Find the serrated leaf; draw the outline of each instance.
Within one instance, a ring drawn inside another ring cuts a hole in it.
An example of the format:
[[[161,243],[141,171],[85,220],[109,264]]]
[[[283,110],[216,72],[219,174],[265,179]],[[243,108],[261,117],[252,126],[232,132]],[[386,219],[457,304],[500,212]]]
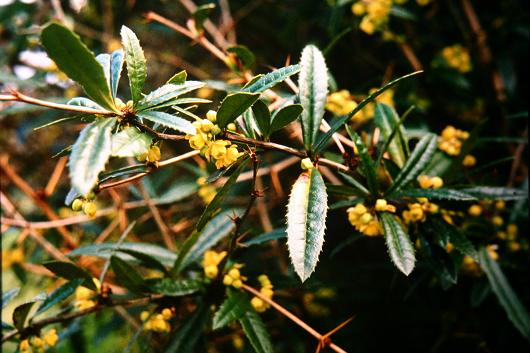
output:
[[[273,348],[272,343],[269,335],[263,322],[258,314],[253,310],[249,310],[239,319],[239,323],[240,323],[246,336],[249,340],[256,353],[273,353]]]
[[[114,51],[111,55],[110,64],[110,84],[112,96],[115,98],[117,94],[117,91],[120,79],[124,61],[124,51],[121,49],[119,49]]]
[[[240,244],[242,246],[247,247],[253,245],[257,245],[274,240],[282,239],[287,237],[286,228],[279,228],[273,230],[269,232],[263,233],[255,237]]]
[[[143,133],[138,129],[134,127],[128,127],[117,133],[112,135],[111,142],[111,156],[120,157],[135,157],[148,152],[151,145],[152,139],[149,135]]]
[[[88,194],[97,182],[99,173],[105,169],[105,166],[111,154],[111,131],[116,122],[116,118],[102,118],[85,127],[74,144],[69,159],[69,172],[72,186],[83,195]]]
[[[187,81],[184,83],[179,85],[175,84],[166,84],[156,89],[145,96],[138,104],[137,111],[157,109],[178,104],[181,103],[176,99],[182,95],[205,86],[204,82],[194,81]]]
[[[294,105],[289,105],[282,108],[278,110],[273,114],[272,119],[270,126],[270,134],[281,129],[297,119],[303,111],[302,105],[298,104],[292,104]]]
[[[201,304],[191,315],[184,320],[182,320],[182,324],[177,331],[172,337],[164,352],[167,353],[190,353],[195,352],[195,347],[199,339],[203,333],[203,329],[206,322],[209,317],[208,312],[208,305]]]
[[[323,56],[319,49],[312,45],[307,45],[302,52],[300,62],[301,68],[299,78],[299,95],[301,104],[303,108],[301,117],[303,140],[306,150],[312,151],[321,123],[324,114],[328,91],[328,70]]]
[[[62,261],[49,261],[42,264],[46,268],[58,276],[70,280],[83,279],[83,283],[79,284],[85,287],[92,290],[97,291],[98,289],[91,275],[83,269],[74,264],[70,262]]]
[[[502,187],[476,186],[478,187],[464,188],[458,190],[476,197],[478,199],[504,200],[508,201],[515,200],[521,200],[528,199],[528,191],[515,188]]]
[[[322,177],[316,168],[301,174],[292,187],[287,208],[287,242],[291,261],[295,270],[303,283],[308,278],[315,269],[324,241],[324,235],[327,210],[327,196],[326,187]]]
[[[2,309],[13,299],[17,296],[20,291],[20,288],[13,288],[1,293],[2,294],[2,301],[1,306],[2,304]]]
[[[492,289],[508,316],[508,317],[519,331],[526,339],[530,340],[530,317],[528,312],[519,299],[517,295],[513,290],[498,264],[489,255],[487,250],[484,247],[479,250],[479,262],[482,269],[486,274]]]
[[[137,113],[137,116],[144,119],[148,120],[154,123],[159,124],[180,132],[193,135],[196,134],[196,128],[189,121],[179,117],[167,113],[156,111],[145,111]]]
[[[408,189],[397,192],[394,193],[395,197],[413,197],[418,198],[423,197],[427,198],[431,200],[441,200],[464,201],[470,201],[477,200],[477,198],[471,195],[458,190],[442,188],[438,189],[427,189],[416,188],[412,189]]]
[[[162,294],[168,296],[178,297],[179,296],[183,296],[195,293],[201,290],[203,286],[202,282],[198,280],[177,280],[169,278],[158,278],[154,279],[146,279],[146,286],[154,293]]]
[[[254,105],[252,106],[252,110],[255,120],[262,135],[266,138],[270,135],[271,121],[271,115],[267,106],[263,101],[258,99]]]
[[[366,179],[368,186],[369,191],[374,194],[377,192],[378,188],[376,169],[375,163],[371,157],[366,146],[359,135],[348,127],[347,128],[348,132],[357,149],[360,160],[360,166]]]
[[[135,258],[132,256],[128,255],[124,252],[119,252],[122,250],[130,250],[143,253],[157,259],[166,266],[172,265],[176,259],[176,254],[162,247],[148,243],[130,243],[124,242],[118,246],[114,243],[106,243],[96,244],[79,247],[70,252],[67,256],[70,257],[85,255],[83,256],[94,256],[107,259],[111,256],[113,252],[116,252],[116,256],[125,261],[134,262]]]
[[[187,78],[187,72],[184,70],[182,70],[171,77],[166,83],[169,84],[181,85],[185,83]]]
[[[100,110],[105,109],[95,102],[87,98],[83,97],[77,97],[70,99],[67,103],[68,105],[72,105],[86,107],[94,109],[98,109]]]
[[[401,224],[394,215],[385,212],[378,214],[384,230],[386,243],[392,261],[401,272],[408,276],[413,270],[415,263],[415,258],[414,249],[409,236],[405,231]]]
[[[136,293],[140,293],[144,292],[146,288],[145,283],[143,279],[134,268],[120,258],[115,256],[111,256],[110,261],[110,265],[114,272],[116,277],[116,281],[131,291]]]
[[[239,291],[231,291],[227,298],[220,306],[213,318],[213,322],[212,329],[216,330],[226,326],[239,319],[249,310],[253,310],[250,305],[248,296],[246,293]]]
[[[122,26],[120,33],[121,34],[122,44],[125,50],[125,57],[132,99],[135,107],[142,97],[142,91],[147,75],[146,59],[137,37],[128,27]]]
[[[36,313],[37,314],[41,313],[47,310],[53,306],[61,302],[69,297],[74,294],[77,288],[84,280],[80,278],[79,279],[75,279],[66,283],[62,285],[56,289],[51,293],[47,297],[42,303],[39,307]]]
[[[65,73],[70,78],[80,84],[91,99],[106,109],[113,111],[117,111],[108,85],[105,76],[103,68],[98,62],[93,54],[81,41],[77,35],[64,26],[57,23],[52,23],[43,28],[41,35],[41,42],[45,48],[50,58],[55,62],[59,69]]]
[[[321,135],[317,140],[314,147],[315,152],[319,152],[325,147],[327,143],[331,138],[333,134],[337,131],[356,114],[364,108],[368,104],[385,91],[398,83],[403,80],[411,77],[423,72],[424,71],[417,71],[410,74],[405,75],[391,81],[367,97],[356,106],[351,112],[336,119],[331,125],[330,129],[326,133]]]
[[[437,136],[430,133],[422,137],[415,147],[410,156],[386,193],[389,195],[393,192],[398,190],[416,178],[426,167],[429,164],[436,149],[437,143]]]
[[[405,130],[402,125],[398,127],[399,122],[399,118],[396,111],[391,107],[387,105],[378,103],[376,106],[374,120],[376,124],[380,129],[385,142],[390,138],[393,131],[397,128],[397,131],[389,144],[387,149],[391,158],[398,167],[402,168],[406,159],[406,147],[407,143]]]
[[[265,75],[260,75],[258,79],[252,80],[246,85],[242,89],[243,92],[257,93],[261,93],[270,88],[283,81],[292,75],[297,74],[300,70],[300,65],[293,65],[285,67],[273,71]]]
[[[217,123],[220,128],[225,128],[228,124],[233,122],[236,118],[242,114],[249,108],[257,101],[259,97],[259,93],[236,92],[227,95],[222,102],[217,113]]]

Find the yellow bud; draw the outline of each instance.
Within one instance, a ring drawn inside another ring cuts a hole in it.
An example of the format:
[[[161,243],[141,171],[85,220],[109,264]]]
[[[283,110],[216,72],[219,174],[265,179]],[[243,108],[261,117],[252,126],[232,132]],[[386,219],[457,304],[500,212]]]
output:
[[[366,213],[362,215],[359,220],[361,224],[366,224],[373,220],[373,216],[369,213]]]
[[[492,223],[497,226],[501,226],[503,223],[504,222],[502,217],[498,216],[494,216],[492,219]]]
[[[230,123],[227,125],[227,129],[231,131],[236,131],[237,129],[236,125],[234,123]]]
[[[212,279],[216,277],[218,273],[218,269],[217,265],[209,265],[204,268],[204,272],[206,277]]]
[[[266,304],[262,299],[257,297],[253,297],[251,300],[251,304],[257,312],[264,312],[266,309]]]
[[[310,158],[305,158],[301,160],[301,168],[304,170],[309,170],[314,168],[314,166]]]
[[[140,317],[141,321],[143,321],[147,320],[147,319],[150,315],[148,311],[142,311]]]
[[[83,200],[78,198],[74,200],[71,206],[72,210],[78,212],[76,211],[81,211],[83,208],[84,201]]]
[[[506,232],[507,230],[508,235],[516,237],[518,233],[518,229],[517,225],[513,224],[509,224],[507,227]]]
[[[36,336],[31,339],[31,345],[35,348],[42,347],[44,345],[44,341],[39,337],[36,337]]]
[[[160,160],[161,156],[161,152],[159,147],[155,145],[150,148],[148,152],[147,159],[150,162],[155,162]]]
[[[521,248],[521,244],[519,242],[511,241],[508,243],[509,249],[510,251],[515,252],[519,251]]]
[[[495,208],[499,210],[503,210],[505,207],[505,201],[501,200],[500,200],[495,203]]]
[[[234,279],[238,279],[240,276],[240,272],[237,268],[233,268],[229,270],[228,275],[229,276],[233,278]]]
[[[468,155],[465,156],[462,162],[462,165],[465,167],[471,167],[475,165],[476,163],[476,158],[473,156],[468,154]]]
[[[163,317],[165,320],[169,320],[172,316],[173,315],[171,309],[167,308],[163,309],[161,313]]]
[[[25,339],[21,341],[19,345],[19,349],[22,350],[29,350],[29,343],[28,339]]]
[[[235,288],[240,289],[243,284],[241,280],[242,279],[237,279],[233,281],[232,286]]]
[[[209,110],[206,114],[207,119],[213,123],[217,122],[216,121],[216,115],[217,113],[215,111],[211,110]]]
[[[470,206],[468,210],[468,214],[476,217],[481,215],[482,213],[482,208],[480,205],[476,204],[471,206]]]
[[[90,217],[94,217],[95,216],[97,211],[97,207],[95,203],[93,202],[85,202],[85,203],[83,206],[83,211],[86,215]]]
[[[361,1],[357,1],[359,2],[354,3],[351,8],[353,14],[357,15],[355,16],[360,16],[364,14],[366,12],[366,8],[363,2]]]
[[[442,178],[436,176],[432,178],[431,177],[432,186],[434,189],[441,188],[443,186],[443,182]]]
[[[55,346],[59,338],[57,334],[55,329],[50,329],[44,336],[44,342],[50,347],[51,347]]]
[[[426,175],[422,175],[418,177],[418,180],[420,187],[424,189],[429,188],[432,186],[432,181],[430,177]]]
[[[223,278],[223,284],[227,286],[232,285],[233,281],[233,278],[227,275],[226,274]]]
[[[451,253],[454,249],[454,245],[452,243],[448,242],[445,247],[445,249],[447,253]]]

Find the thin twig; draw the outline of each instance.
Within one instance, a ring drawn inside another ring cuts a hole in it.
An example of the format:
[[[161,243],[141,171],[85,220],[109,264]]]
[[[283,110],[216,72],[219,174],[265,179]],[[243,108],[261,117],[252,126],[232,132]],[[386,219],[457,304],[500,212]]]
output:
[[[66,165],[68,159],[65,155],[65,157],[61,157],[56,164],[56,165],[44,190],[45,195],[48,197],[53,194],[54,191],[60,179],[62,173]]]

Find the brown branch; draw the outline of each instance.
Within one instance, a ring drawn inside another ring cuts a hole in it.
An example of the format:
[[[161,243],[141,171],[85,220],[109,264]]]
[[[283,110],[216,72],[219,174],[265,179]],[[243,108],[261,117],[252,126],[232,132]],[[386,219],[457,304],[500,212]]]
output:
[[[65,157],[61,157],[56,164],[56,165],[48,182],[44,190],[44,194],[48,197],[53,194],[54,190],[58,183],[64,169],[66,165],[68,159],[65,155]]]
[[[415,54],[412,48],[409,43],[403,42],[399,42],[398,44],[400,49],[405,57],[409,62],[412,68],[416,71],[422,71],[423,67],[421,63]]]

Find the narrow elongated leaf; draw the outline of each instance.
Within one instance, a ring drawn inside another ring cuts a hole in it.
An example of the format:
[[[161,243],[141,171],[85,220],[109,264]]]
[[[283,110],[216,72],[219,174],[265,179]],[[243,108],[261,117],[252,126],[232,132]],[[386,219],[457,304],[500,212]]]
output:
[[[282,108],[274,113],[272,117],[272,121],[270,127],[270,134],[281,129],[297,119],[303,111],[302,105],[298,104],[292,104],[294,105],[289,105]]]
[[[402,168],[406,159],[406,147],[407,143],[405,129],[401,126],[397,127],[399,123],[399,118],[395,110],[391,107],[384,104],[377,104],[376,107],[374,120],[376,124],[380,129],[385,141],[389,139],[393,131],[397,128],[397,132],[388,145],[388,151],[391,158],[398,167]]]
[[[86,107],[94,109],[104,109],[104,108],[100,106],[100,105],[89,99],[84,97],[77,97],[70,99],[67,103],[68,105],[72,105]]]
[[[301,117],[303,139],[305,148],[309,151],[313,150],[313,145],[320,127],[325,110],[326,101],[328,92],[328,72],[324,57],[318,48],[312,45],[308,45],[303,49],[300,61],[301,69],[299,79],[299,92],[300,100],[303,110]]]
[[[94,55],[81,41],[77,35],[64,26],[57,23],[51,23],[42,30],[41,37],[41,42],[45,48],[49,56],[67,76],[81,85],[89,97],[98,104],[111,111],[117,111],[108,85],[105,76],[103,68]]]
[[[116,276],[116,280],[125,287],[133,292],[140,293],[144,291],[146,287],[143,279],[134,268],[133,268],[127,263],[121,259],[115,256],[111,256],[110,260],[110,264]]]
[[[478,261],[478,254],[476,249],[472,242],[454,226],[443,221],[445,220],[434,218],[425,223],[433,228],[429,229],[431,234],[435,234],[439,237],[447,240],[444,243],[444,248],[447,242],[452,243],[456,250],[465,255],[468,255]]]
[[[62,285],[53,291],[43,302],[39,307],[36,313],[37,314],[41,313],[47,310],[53,306],[63,301],[69,297],[75,292],[77,288],[83,281],[83,279],[75,279]]]
[[[96,56],[96,59],[100,64],[103,68],[104,73],[107,83],[110,88],[110,64],[111,58],[109,54],[103,53]]]
[[[2,301],[1,306],[2,304],[2,309],[13,299],[17,296],[20,291],[20,288],[12,288],[2,293]]]
[[[414,249],[408,234],[405,231],[402,226],[394,215],[384,212],[379,215],[382,224],[384,229],[386,244],[392,261],[401,272],[408,276],[413,270],[415,263],[415,258]]]
[[[479,262],[482,269],[486,274],[492,289],[501,304],[507,313],[508,317],[519,331],[526,339],[530,340],[530,317],[528,312],[519,299],[517,295],[513,290],[497,262],[492,259],[485,248],[482,248],[479,252]]]
[[[137,110],[138,111],[149,109],[157,109],[182,103],[178,99],[179,96],[200,88],[206,85],[202,82],[196,81],[187,81],[184,83],[179,85],[175,84],[166,84],[156,89],[148,94],[138,103]]]
[[[315,269],[323,245],[326,217],[328,208],[326,187],[322,177],[316,168],[301,174],[292,187],[288,205],[287,216],[287,242],[292,263],[294,267],[295,271],[303,282],[308,278]]]
[[[259,97],[259,93],[236,92],[228,95],[225,98],[221,103],[220,107],[217,113],[217,123],[220,128],[225,128],[229,123],[233,122],[236,118],[242,114],[250,107],[256,102]]]
[[[209,317],[208,312],[208,305],[201,304],[191,315],[184,320],[182,320],[182,324],[178,329],[176,333],[172,335],[170,342],[166,348],[165,353],[192,353],[196,351],[195,348],[197,342],[203,333],[203,329]]]
[[[187,72],[184,70],[182,70],[174,75],[165,83],[170,84],[180,85],[185,83],[187,78]]]
[[[177,280],[169,278],[158,278],[154,279],[146,279],[146,285],[152,292],[168,296],[172,296],[176,297],[183,296],[195,293],[201,290],[203,286],[202,282],[197,280]]]
[[[366,146],[359,135],[348,127],[347,128],[348,132],[357,149],[360,159],[360,165],[368,184],[368,188],[372,193],[376,193],[378,189],[377,177],[376,170],[376,166],[370,155]]]
[[[93,280],[92,276],[87,272],[85,270],[70,262],[60,261],[51,261],[41,264],[55,274],[66,279],[70,280],[83,279],[84,281],[80,285],[84,286],[92,290],[97,291],[97,287]]]
[[[245,246],[257,245],[265,243],[274,240],[282,239],[287,237],[286,228],[279,228],[269,232],[263,233],[251,239],[240,244],[240,245]]]
[[[316,142],[314,147],[315,152],[319,152],[325,147],[327,143],[331,138],[333,134],[337,131],[357,113],[362,110],[365,106],[385,91],[398,83],[403,80],[424,72],[422,71],[417,71],[410,74],[408,74],[391,81],[367,97],[362,101],[349,113],[336,119],[332,124],[329,130],[325,134],[321,135]]]
[[[117,133],[112,135],[111,142],[111,156],[122,157],[135,157],[147,153],[151,145],[152,139],[151,137],[134,127],[128,127]]]
[[[252,107],[252,112],[253,110],[255,120],[262,135],[266,138],[270,135],[271,121],[271,115],[267,106],[262,100],[257,100],[255,104]]]
[[[120,34],[121,34],[122,44],[125,50],[125,57],[131,92],[132,99],[135,105],[139,102],[142,96],[142,91],[147,75],[146,60],[138,39],[136,35],[127,26],[122,26]]]
[[[226,326],[239,319],[249,310],[253,310],[250,305],[248,296],[246,293],[239,291],[230,291],[230,293],[225,301],[221,305],[218,310],[215,314],[213,318],[213,323],[212,327],[213,331]]]
[[[116,122],[116,118],[102,118],[84,128],[73,146],[69,159],[69,173],[72,186],[83,195],[88,194],[97,182],[99,173],[105,169],[105,166],[111,154],[111,131]]]
[[[423,197],[434,200],[442,200],[465,201],[469,201],[476,200],[477,198],[469,194],[463,192],[459,190],[441,188],[439,189],[424,189],[417,188],[413,189],[409,189],[403,190],[393,194],[400,197],[414,197],[416,198]]]
[[[154,123],[156,123],[187,134],[195,134],[196,130],[192,123],[184,119],[167,113],[156,111],[145,111],[137,113],[138,117],[148,120]]]
[[[430,133],[420,139],[420,140],[415,147],[410,156],[401,170],[394,180],[393,183],[387,192],[387,194],[391,194],[393,191],[397,191],[408,183],[416,178],[425,168],[429,164],[436,149],[437,143],[437,136]]]
[[[110,84],[112,96],[115,98],[117,94],[117,91],[120,79],[124,61],[124,51],[121,49],[119,49],[114,51],[111,55],[110,66]]]
[[[459,189],[459,191],[472,195],[479,199],[506,200],[506,201],[515,200],[521,200],[528,199],[528,191],[520,189],[505,187],[497,187],[479,186],[475,187]]]
[[[239,320],[240,323],[246,336],[249,340],[256,353],[273,353],[273,348],[272,343],[269,335],[263,322],[258,314],[253,310],[248,310]]]
[[[138,260],[139,260],[141,266],[142,266],[160,271],[165,274],[169,274],[169,273],[163,264],[159,260],[152,256],[139,251],[128,249],[120,249],[115,251],[117,251],[125,253],[132,256]]]
[[[351,176],[345,173],[341,172],[339,172],[339,173],[347,183],[351,185],[356,189],[358,190],[358,196],[366,196],[370,194],[369,190],[364,187],[361,183]]]
[[[300,65],[293,65],[285,67],[273,71],[265,75],[261,75],[260,77],[255,80],[250,81],[247,85],[243,87],[242,91],[252,93],[259,93],[263,92],[268,89],[283,81],[292,75],[297,74],[300,70]]]

